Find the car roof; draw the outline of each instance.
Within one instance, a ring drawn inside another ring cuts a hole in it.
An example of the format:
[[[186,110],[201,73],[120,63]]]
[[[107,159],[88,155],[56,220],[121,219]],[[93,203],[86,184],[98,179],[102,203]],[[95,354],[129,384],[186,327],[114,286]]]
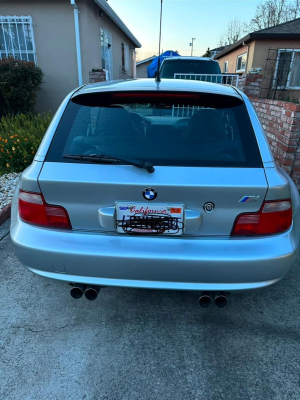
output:
[[[203,57],[187,56],[172,56],[171,57],[167,57],[162,61],[182,60],[180,59],[186,60],[190,60],[197,61],[199,60],[204,61],[208,61],[219,62],[211,58],[207,57]]]
[[[197,92],[224,95],[236,97],[242,99],[242,98],[238,91],[231,86],[227,85],[199,81],[195,81],[175,79],[162,79],[159,83],[150,77],[145,79],[134,79],[114,81],[108,81],[85,85],[77,90],[73,95],[73,98],[79,95],[95,93],[127,91],[174,91]]]

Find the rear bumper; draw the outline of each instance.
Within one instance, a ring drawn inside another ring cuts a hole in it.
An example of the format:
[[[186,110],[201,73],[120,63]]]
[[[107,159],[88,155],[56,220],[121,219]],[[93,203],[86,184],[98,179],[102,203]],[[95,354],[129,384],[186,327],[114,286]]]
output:
[[[40,228],[22,222],[14,212],[12,218],[11,237],[18,259],[32,271],[42,276],[65,281],[108,286],[120,286],[144,288],[191,290],[221,290],[230,291],[262,288],[275,283],[286,275],[296,258],[300,236],[299,210],[294,216],[294,221],[291,229],[283,234],[263,238],[249,239],[182,237],[137,237],[114,234],[60,231]]]

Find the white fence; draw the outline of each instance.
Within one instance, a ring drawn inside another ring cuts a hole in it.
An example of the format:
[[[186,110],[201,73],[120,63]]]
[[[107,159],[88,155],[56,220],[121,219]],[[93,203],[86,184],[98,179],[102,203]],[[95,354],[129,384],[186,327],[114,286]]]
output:
[[[237,87],[239,79],[239,75],[223,74],[189,74],[175,73],[174,75],[174,79],[182,79],[189,80],[202,81],[214,83],[225,84],[231,85]]]
[[[175,106],[173,104],[172,111],[172,117],[188,117],[192,116],[195,112],[200,110],[201,107],[199,106],[179,106],[181,105]]]

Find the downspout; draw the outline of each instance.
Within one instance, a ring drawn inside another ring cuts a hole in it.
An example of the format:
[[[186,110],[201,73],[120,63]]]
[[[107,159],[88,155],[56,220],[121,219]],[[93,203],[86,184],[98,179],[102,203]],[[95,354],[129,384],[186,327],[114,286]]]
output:
[[[243,46],[247,47],[247,58],[245,70],[245,74],[247,74],[247,70],[248,66],[249,55],[250,45],[248,45],[244,42],[243,41]]]
[[[82,77],[82,69],[81,56],[80,39],[79,20],[79,12],[78,7],[76,3],[76,0],[70,0],[71,6],[73,7],[74,11],[75,34],[76,42],[77,63],[78,73],[78,85],[82,87],[83,82]]]

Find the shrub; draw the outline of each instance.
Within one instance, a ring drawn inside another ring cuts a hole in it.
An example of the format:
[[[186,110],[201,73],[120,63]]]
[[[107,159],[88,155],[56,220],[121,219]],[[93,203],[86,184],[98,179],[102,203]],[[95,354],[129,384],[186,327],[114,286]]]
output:
[[[21,113],[33,113],[36,101],[37,92],[41,85],[43,77],[43,71],[32,62],[17,60],[12,57],[6,59],[0,60],[0,116],[3,115],[10,114],[15,115]]]
[[[0,121],[0,171],[3,173],[16,172],[20,172],[30,165],[45,133],[53,117],[49,114],[38,115],[30,114],[27,115],[21,114],[16,116],[10,116],[2,117]]]

